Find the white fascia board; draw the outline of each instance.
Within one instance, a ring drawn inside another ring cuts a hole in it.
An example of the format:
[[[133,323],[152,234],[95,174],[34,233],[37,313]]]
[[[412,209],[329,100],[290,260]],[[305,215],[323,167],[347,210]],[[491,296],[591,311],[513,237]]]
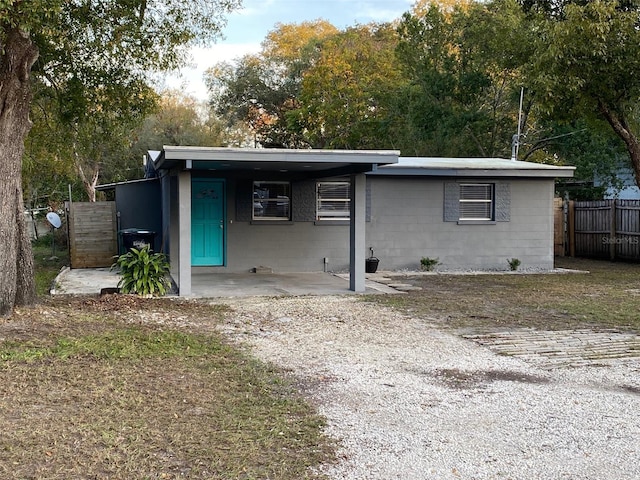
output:
[[[404,158],[400,157],[398,164],[382,166],[372,174],[381,175],[440,176],[454,176],[466,177],[470,176],[491,177],[516,177],[541,178],[574,177],[575,166],[559,166],[493,158]]]
[[[168,160],[219,161],[242,162],[274,162],[295,163],[299,162],[312,163],[332,163],[341,162],[357,164],[363,163],[392,164],[397,163],[400,152],[383,150],[379,151],[365,150],[326,150],[260,149],[242,149],[236,148],[212,147],[163,146],[164,158]]]
[[[501,170],[497,169],[493,170],[481,169],[445,169],[423,168],[393,168],[385,169],[381,168],[372,172],[368,172],[367,175],[384,176],[420,176],[443,177],[509,177],[532,178],[570,178],[574,176],[574,167],[551,170]]]

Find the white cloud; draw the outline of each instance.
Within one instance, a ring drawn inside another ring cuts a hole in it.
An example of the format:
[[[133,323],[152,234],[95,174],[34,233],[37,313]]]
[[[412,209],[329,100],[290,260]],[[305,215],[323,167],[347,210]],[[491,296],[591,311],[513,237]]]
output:
[[[360,11],[359,16],[370,19],[374,22],[388,22],[399,18],[409,9],[382,9],[369,6]]]
[[[351,13],[341,15],[348,23],[351,16],[357,20],[351,23],[388,22],[400,18],[402,14],[410,10],[414,4],[414,0],[361,0],[357,1],[351,0],[338,0],[346,11]]]
[[[217,44],[207,48],[199,48],[191,50],[191,54],[195,62],[199,65],[206,65],[205,69],[217,63],[224,61],[230,61],[249,53],[257,53],[260,49],[260,43],[236,43],[234,44]]]

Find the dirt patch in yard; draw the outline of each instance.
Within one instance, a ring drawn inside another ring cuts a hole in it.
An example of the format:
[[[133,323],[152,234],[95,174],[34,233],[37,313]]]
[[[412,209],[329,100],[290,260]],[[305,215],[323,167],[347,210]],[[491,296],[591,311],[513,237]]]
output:
[[[499,370],[474,370],[466,371],[458,369],[437,369],[430,373],[435,379],[450,388],[458,388],[463,389],[476,388],[488,385],[494,382],[517,382],[535,384],[548,383],[550,379],[545,377],[513,371]]]

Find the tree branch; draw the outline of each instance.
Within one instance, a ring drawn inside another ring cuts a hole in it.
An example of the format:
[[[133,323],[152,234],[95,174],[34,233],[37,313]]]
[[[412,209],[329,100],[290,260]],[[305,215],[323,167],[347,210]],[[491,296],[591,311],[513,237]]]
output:
[[[541,139],[535,142],[526,154],[524,155],[523,160],[524,162],[531,155],[536,151],[542,148],[550,143],[551,141],[569,136],[586,131],[588,129],[584,128],[586,129],[582,129],[567,133]]]

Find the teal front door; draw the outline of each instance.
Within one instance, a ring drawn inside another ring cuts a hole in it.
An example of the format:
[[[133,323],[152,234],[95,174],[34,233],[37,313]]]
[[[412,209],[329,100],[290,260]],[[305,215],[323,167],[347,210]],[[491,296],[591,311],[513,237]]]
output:
[[[191,234],[192,240],[191,249],[193,266],[224,266],[225,241],[225,221],[224,217],[225,203],[224,180],[207,180],[193,179],[192,184],[192,223]]]

